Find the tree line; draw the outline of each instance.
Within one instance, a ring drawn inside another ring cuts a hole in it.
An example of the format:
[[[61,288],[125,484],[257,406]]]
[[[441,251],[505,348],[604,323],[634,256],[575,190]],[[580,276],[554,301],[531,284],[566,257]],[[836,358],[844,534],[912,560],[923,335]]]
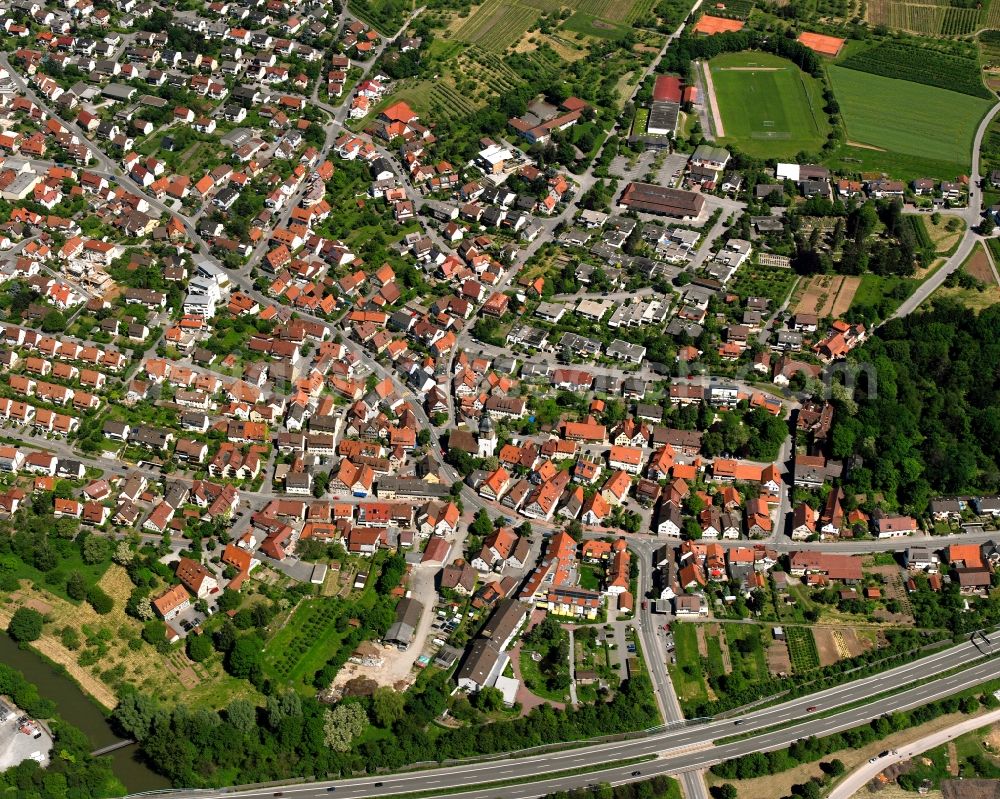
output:
[[[312,776],[343,776],[401,768],[414,763],[440,761],[643,729],[660,723],[649,681],[645,676],[626,681],[612,700],[560,711],[544,704],[520,719],[446,730],[428,728],[447,708],[452,686],[447,672],[425,673],[414,688],[393,700],[377,691],[370,696],[347,696],[333,709],[354,706],[354,711],[330,713],[330,708],[314,697],[292,697],[265,684],[266,704],[260,707],[245,699],[234,699],[222,710],[161,705],[155,698],[133,691],[127,692],[111,717],[120,733],[138,739],[145,760],[179,787],[204,787]],[[392,734],[368,741],[357,734],[360,709],[369,723]]]

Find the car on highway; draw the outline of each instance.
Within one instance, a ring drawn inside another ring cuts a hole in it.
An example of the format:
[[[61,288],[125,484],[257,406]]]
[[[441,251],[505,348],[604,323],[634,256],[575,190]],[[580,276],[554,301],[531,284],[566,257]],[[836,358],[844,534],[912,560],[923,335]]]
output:
[[[375,782],[374,785],[374,787],[382,787],[384,783],[382,782]]]
[[[641,771],[637,771],[639,770],[631,772],[633,773],[630,775],[634,777],[641,776]]]
[[[734,726],[738,726],[743,724],[746,721],[743,719],[739,719],[734,721]]]
[[[326,788],[326,792],[334,792],[336,791],[336,787],[335,786],[331,786]]]
[[[811,706],[806,709],[806,712],[810,712],[808,713],[814,712],[817,710],[817,706]]]
[[[878,759],[877,757],[873,757],[869,759],[869,763],[876,763]]]

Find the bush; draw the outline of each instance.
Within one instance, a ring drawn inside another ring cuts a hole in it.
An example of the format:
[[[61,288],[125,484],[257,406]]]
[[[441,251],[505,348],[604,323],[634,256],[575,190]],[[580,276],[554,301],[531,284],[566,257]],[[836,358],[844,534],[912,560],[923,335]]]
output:
[[[42,614],[32,609],[23,607],[17,609],[14,613],[8,627],[8,633],[13,640],[20,642],[28,642],[37,640],[41,635],[44,619]]]
[[[112,598],[99,587],[95,585],[90,588],[87,593],[87,601],[98,614],[105,615],[111,612],[114,606]]]
[[[201,662],[210,657],[214,650],[210,638],[206,635],[189,635],[186,640],[186,651],[189,658],[195,662]]]
[[[83,600],[87,595],[87,588],[85,580],[82,574],[74,571],[68,576],[66,584],[66,593],[71,599],[78,600]]]

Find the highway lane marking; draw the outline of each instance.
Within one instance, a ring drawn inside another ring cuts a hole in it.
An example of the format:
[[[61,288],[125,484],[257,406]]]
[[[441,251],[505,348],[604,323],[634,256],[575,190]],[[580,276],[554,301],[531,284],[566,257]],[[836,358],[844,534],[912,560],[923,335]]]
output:
[[[982,682],[984,678],[992,675],[995,662],[988,661],[968,670],[922,686],[918,686],[878,701],[881,705],[888,706],[890,712],[907,709],[917,705],[929,698],[947,695]],[[643,739],[635,739],[590,747],[585,755],[577,751],[565,752],[562,757],[549,755],[546,761],[559,760],[571,763],[590,760],[595,756],[608,754],[624,747],[644,749],[651,745],[657,745],[664,740],[662,735]],[[825,735],[855,726],[867,717],[868,708],[862,707],[843,711],[830,719],[840,718],[844,721],[822,730]],[[711,741],[701,741],[679,747],[674,747],[658,754],[660,758],[682,755],[687,752],[712,747]],[[459,767],[438,775],[450,777],[478,772],[497,766],[494,762]],[[802,725],[796,725],[787,729],[756,737],[753,742],[784,740],[788,733],[799,729]],[[420,779],[420,771],[387,777],[386,781],[396,785]],[[514,758],[508,760],[508,772],[520,765],[530,767],[536,759],[547,757],[540,755],[522,759]],[[372,779],[337,784],[349,791],[372,785]],[[290,793],[316,791],[316,784],[290,788],[281,791]],[[724,726],[726,722],[707,725],[691,732],[697,735]],[[940,659],[944,652],[918,663],[908,665],[907,670],[917,668],[926,669],[927,660]],[[273,791],[240,792],[241,796],[264,796]],[[853,691],[863,687],[860,680],[851,685]],[[946,653],[953,656],[959,648],[953,648]],[[777,713],[764,713],[765,717],[776,717]],[[809,725],[809,719],[803,723]]]

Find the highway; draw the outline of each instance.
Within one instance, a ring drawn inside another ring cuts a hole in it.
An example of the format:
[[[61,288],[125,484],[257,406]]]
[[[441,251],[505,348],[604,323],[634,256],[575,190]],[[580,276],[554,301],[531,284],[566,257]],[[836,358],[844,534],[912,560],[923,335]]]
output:
[[[571,776],[556,777],[520,787],[508,786],[501,791],[504,797],[535,796],[597,782],[620,782],[638,779],[631,774],[638,769],[642,778],[658,774],[682,775],[749,752],[779,749],[802,737],[825,735],[854,727],[880,715],[919,706],[1000,676],[1000,660],[982,661],[962,671],[879,699],[864,701],[881,692],[902,687],[980,657],[979,651],[969,641],[888,671],[753,712],[737,724],[733,718],[671,729],[636,739],[589,745],[559,752],[427,769],[415,772],[247,790],[228,788],[215,791],[178,791],[175,795],[206,798],[230,796],[251,797],[273,796],[278,791],[286,796],[313,797],[332,792],[351,799],[439,789],[455,797],[497,797],[497,789],[474,788],[487,783],[515,779],[531,779],[541,773],[553,773],[653,755],[657,761]],[[711,742],[736,734],[747,734],[746,738],[714,747]],[[828,716],[817,715],[859,701],[863,704]],[[451,792],[464,786],[476,789],[458,793]],[[793,725],[773,730],[767,728],[789,723]]]

